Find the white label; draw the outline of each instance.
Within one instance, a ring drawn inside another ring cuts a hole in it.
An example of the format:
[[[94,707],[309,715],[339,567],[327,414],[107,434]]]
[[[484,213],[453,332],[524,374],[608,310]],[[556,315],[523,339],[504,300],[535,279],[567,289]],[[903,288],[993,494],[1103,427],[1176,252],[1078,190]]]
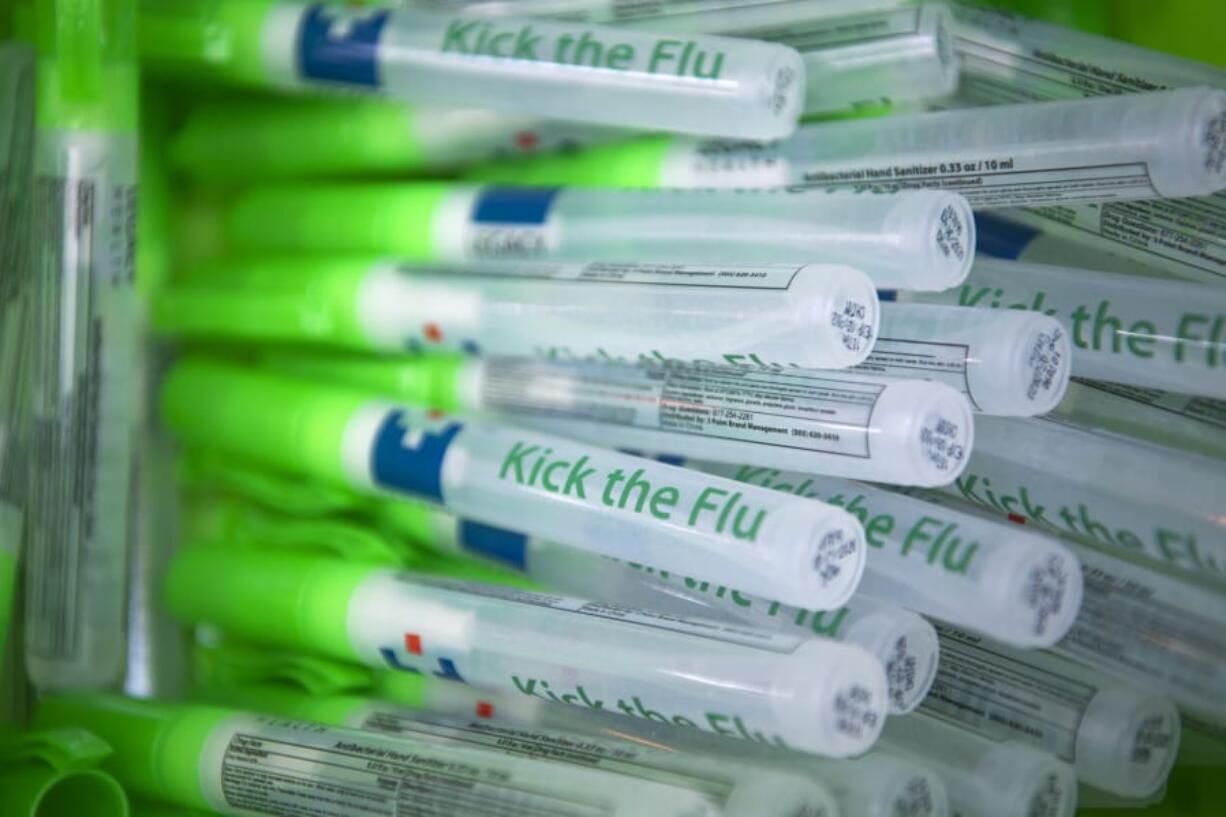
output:
[[[463,277],[479,277],[536,280],[554,280],[611,285],[623,284],[730,288],[760,290],[788,290],[802,268],[792,265],[697,265],[599,262],[593,263],[541,262],[510,262],[496,264],[464,263]],[[406,275],[421,274],[456,275],[456,269],[413,264],[397,268]]]
[[[703,187],[734,188],[782,187],[792,183],[793,177],[790,162],[783,154],[778,143],[678,140],[663,158],[660,173],[661,187],[699,188]]]
[[[1092,665],[1101,666],[1163,690],[1182,705],[1215,718],[1219,723],[1226,724],[1226,708],[1222,700],[1222,690],[1226,688],[1226,605],[1220,595],[1085,548],[1076,549],[1083,565],[1084,593],[1080,611],[1066,638],[1058,644],[1055,651]]]
[[[547,814],[559,817],[605,817],[619,812],[595,786],[585,793],[577,771],[561,767],[548,774],[521,759],[458,747],[446,747],[284,719],[239,715],[217,726],[208,739],[199,759],[202,794],[211,807],[226,814],[290,817],[351,817],[362,814],[383,817],[431,817],[443,814],[462,814],[474,817],[521,817],[528,814]]]
[[[827,379],[810,373],[722,367],[603,367],[588,378],[584,367],[575,366],[562,369],[501,358],[483,368],[482,405],[505,412],[638,428],[864,458],[870,455],[870,420],[883,386]]]
[[[627,607],[615,603],[590,601],[540,593],[499,585],[474,583],[416,575],[411,578],[412,583],[458,593],[548,609],[553,611],[671,632],[782,653],[791,653],[803,643],[803,639],[790,635],[717,621],[692,619],[661,611]]]
[[[972,105],[1050,101],[1202,85],[1226,89],[1226,72],[1189,62],[1073,34],[1064,42],[1052,42],[1047,27],[997,12],[957,5],[957,46],[963,62],[958,97]],[[1219,280],[1226,276],[1226,193],[1205,197],[1149,200],[1065,207],[1046,207],[1028,211],[1034,220],[1046,226],[1054,225],[1083,239],[1093,236],[1107,243],[1111,251],[1193,275],[1201,280]],[[1094,50],[1103,50],[1099,63],[1092,61]]]
[[[1192,396],[1141,387],[1098,381],[1089,381],[1077,380],[1082,387],[1104,392],[1119,398],[1149,406],[1218,429],[1226,430],[1226,401],[1203,397]]]
[[[967,395],[976,410],[980,408],[970,390],[967,363],[970,353],[968,344],[938,342],[895,338],[880,337],[866,361],[850,369],[866,374],[886,377],[919,379],[942,382]]]
[[[30,458],[41,465],[31,483],[28,517],[30,536],[27,596],[29,653],[47,660],[92,660],[89,651],[113,649],[121,631],[133,430],[130,398],[136,391],[136,304],[133,286],[137,197],[135,136],[83,132],[54,134],[40,143],[35,178],[35,199],[38,213],[34,262],[38,290],[31,381],[34,398]]]
[[[1074,762],[1077,733],[1082,716],[1097,691],[1096,687],[1017,660],[995,650],[978,639],[941,625],[935,625],[941,636],[941,651],[937,674],[930,692],[921,705],[923,710],[998,739],[1014,738],[1039,747],[1069,762]]]
[[[665,765],[663,759],[637,749],[633,743],[611,741],[592,736],[531,729],[498,723],[455,720],[445,723],[435,720],[428,722],[418,719],[422,713],[407,713],[376,704],[357,713],[351,724],[358,728],[382,733],[409,736],[420,741],[463,742],[513,754],[607,771],[617,774],[682,787],[709,796],[719,806],[726,802],[734,786],[727,777],[715,775],[698,775],[690,770],[683,772]],[[713,763],[707,763],[709,769],[717,766]]]

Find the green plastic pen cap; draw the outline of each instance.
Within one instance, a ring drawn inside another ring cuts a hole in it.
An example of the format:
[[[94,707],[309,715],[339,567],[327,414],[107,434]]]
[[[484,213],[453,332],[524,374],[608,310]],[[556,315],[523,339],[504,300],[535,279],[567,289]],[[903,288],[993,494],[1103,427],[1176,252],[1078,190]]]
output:
[[[271,469],[316,478],[333,484],[347,485],[342,459],[342,440],[347,422],[358,408],[371,402],[367,394],[342,388],[322,389],[316,384],[206,360],[188,359],[173,366],[162,387],[161,408],[163,421],[184,443],[242,459]]]
[[[194,808],[209,809],[199,787],[199,762],[201,751],[211,730],[229,714],[224,710],[198,706],[184,706],[135,700],[113,695],[92,695],[48,699],[38,703],[33,720],[40,728],[80,726],[97,735],[112,747],[114,753],[103,761],[102,767],[133,793]]]
[[[35,25],[39,62],[37,76],[38,93],[37,118],[41,128],[75,130],[135,131],[137,120],[137,96],[135,40],[135,0],[40,0],[35,5]]]
[[[232,342],[287,343],[315,342],[361,347],[369,344],[357,320],[356,301],[358,290],[375,261],[372,257],[315,258],[308,259],[252,259],[193,269],[182,283],[157,293],[152,304],[151,324],[158,334],[202,339],[217,338]]]
[[[377,568],[256,548],[196,547],[184,548],[173,560],[165,585],[165,599],[170,612],[186,621],[212,623],[230,635],[258,643],[297,649],[345,660],[358,659],[350,644],[347,624],[349,603],[356,587]]]
[[[389,399],[448,412],[456,412],[473,408],[462,404],[457,386],[457,379],[462,369],[471,362],[461,356],[445,355],[398,356],[392,357],[337,353],[277,353],[266,354],[263,359],[270,369],[317,381],[326,381],[355,387]]]
[[[454,184],[437,182],[414,182],[410,183],[360,183],[317,185],[290,184],[257,188],[240,195],[228,213],[225,236],[232,246],[241,250],[272,252],[279,251],[388,254],[403,260],[431,260],[435,255],[432,228],[434,210],[451,193],[462,188]]]
[[[256,86],[268,84],[263,62],[261,42],[266,15],[278,0],[141,0],[138,28],[140,60],[155,72],[185,78],[216,79]]]
[[[8,817],[76,817],[87,814],[93,817],[127,817],[130,808],[125,791],[113,777],[96,766],[112,754],[111,746],[92,733],[75,726],[0,736],[0,813]]]
[[[478,181],[525,185],[557,185],[626,188],[655,188],[661,186],[661,172],[666,155],[676,142],[673,137],[659,136],[585,149],[577,152],[543,156],[520,160],[489,163],[475,167],[465,173],[465,178]]]
[[[245,182],[252,178],[285,179],[402,171],[422,165],[426,159],[419,142],[413,135],[411,123],[417,114],[401,103],[377,99],[288,98],[206,101],[190,111],[181,129],[172,137],[168,149],[169,161],[184,173],[199,180]]]

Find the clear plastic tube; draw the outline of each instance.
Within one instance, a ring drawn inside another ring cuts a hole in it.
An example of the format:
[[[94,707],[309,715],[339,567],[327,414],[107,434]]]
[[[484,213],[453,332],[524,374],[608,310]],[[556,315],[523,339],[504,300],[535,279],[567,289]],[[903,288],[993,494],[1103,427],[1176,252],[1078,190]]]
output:
[[[931,695],[923,702],[921,710],[997,740],[1015,740],[1035,746],[1073,764],[1082,782],[1124,797],[1141,798],[1154,794],[1165,784],[1178,752],[1180,729],[1175,705],[1165,696],[1125,685],[1112,677],[1038,651],[1019,651],[944,626],[940,628],[942,659]]]
[[[1049,754],[1016,742],[995,742],[922,714],[890,719],[881,741],[883,748],[933,768],[941,777],[948,791],[952,811],[964,817],[1074,817],[1077,801],[1077,782],[1073,768]]]
[[[466,743],[514,755],[543,758],[555,763],[591,768],[611,775],[692,791],[706,801],[713,817],[794,817],[799,814],[821,817],[837,817],[837,807],[831,794],[825,791],[814,779],[748,762],[734,763],[729,760],[682,751],[672,751],[630,740],[579,734],[545,726],[518,725],[477,718],[460,718],[392,707],[383,702],[372,700],[358,704],[348,713],[346,725],[429,743]]]
[[[1221,513],[1222,485],[1226,483],[1226,466],[1215,460],[1162,447],[1099,430],[1076,427],[1052,420],[978,417],[975,448],[963,476],[943,491],[1013,518],[1115,550],[1140,555],[1160,565],[1199,577],[1210,576],[1220,581],[1226,572],[1226,520]]]
[[[1062,640],[1076,619],[1083,595],[1082,573],[1076,556],[1059,541],[866,484],[825,476],[784,472],[776,469],[697,464],[706,471],[770,489],[823,501],[846,509],[862,521],[871,550],[858,593],[890,602],[1024,648],[1050,647]]]
[[[889,196],[815,190],[619,190],[584,188],[534,189],[403,183],[394,185],[270,186],[245,192],[228,214],[229,238],[241,250],[267,252],[349,252],[391,256],[408,262],[418,257],[455,262],[491,259],[611,259],[622,262],[738,265],[844,263],[866,271],[879,288],[942,290],[963,282],[975,250],[974,216],[962,195],[945,191],[911,191]],[[354,229],[354,223],[376,225],[374,229]],[[345,219],[336,219],[337,208],[345,208]]]
[[[259,27],[267,82],[290,87],[330,87],[381,94],[418,104],[473,107],[631,127],[755,139],[781,138],[793,130],[805,96],[804,62],[793,49],[775,44],[697,34],[678,37],[596,25],[508,18],[480,18],[387,7],[344,11],[321,3],[307,6],[284,2],[271,5]]]
[[[1059,417],[1076,425],[1099,428],[1123,434],[1160,445],[1178,448],[1187,452],[1226,460],[1226,401],[1143,388],[1086,380],[1072,382],[1063,400],[1053,411]]]
[[[800,16],[817,18],[843,16],[867,9],[886,9],[903,5],[904,0],[763,0],[669,0],[646,4],[633,0],[403,0],[406,6],[484,16],[554,17],[592,22],[606,22],[624,26],[654,27],[666,22],[669,30],[719,33],[739,27],[749,21],[768,20],[773,23],[785,23]]]
[[[958,51],[964,68],[957,98],[972,106],[1129,93],[1157,88],[1203,86],[1226,89],[1226,70],[1161,52],[989,8],[960,4],[954,6]],[[1139,266],[1161,269],[1192,280],[1221,283],[1226,274],[1226,194],[1194,199],[1165,199],[1123,204],[1084,205],[1052,210],[1037,208],[1017,211],[1013,215],[1056,236],[1105,251]]]
[[[125,663],[124,601],[127,572],[131,477],[135,446],[132,399],[137,387],[137,303],[133,284],[137,195],[136,74],[132,2],[95,3],[89,13],[72,14],[49,3],[37,5],[39,70],[35,148],[30,346],[31,439],[24,592],[25,662],[31,679],[39,689],[102,689],[119,682]],[[61,24],[70,15],[74,25]]]
[[[865,562],[863,532],[857,520],[839,509],[562,438],[476,422],[464,423],[368,400],[365,393],[321,390],[307,381],[285,380],[205,362],[181,363],[165,383],[162,400],[165,420],[183,441],[274,468],[352,486],[366,493],[400,495],[442,504],[460,516],[608,555],[677,570],[700,566],[703,577],[799,605],[821,608],[839,606],[855,591]]]
[[[698,620],[498,586],[460,582],[256,550],[198,547],[182,551],[170,573],[168,591],[172,610],[183,619],[213,623],[230,634],[268,644],[301,647],[385,669],[432,673],[478,686],[604,712],[836,756],[861,753],[873,744],[885,718],[887,703],[885,675],[876,659],[857,647],[704,620]],[[289,626],[235,607],[243,599],[266,609],[271,603],[295,621]],[[259,605],[260,586],[280,575],[285,598]],[[225,592],[203,592],[192,584],[207,576]],[[241,578],[225,579],[241,567]]]
[[[594,735],[667,752],[671,757],[690,753],[743,767],[768,766],[786,774],[799,773],[817,781],[838,800],[838,813],[847,817],[948,817],[951,811],[942,779],[924,765],[877,748],[856,758],[831,759],[798,753],[758,742],[730,741],[711,734],[638,719],[629,722],[601,711],[547,705],[535,707],[529,712],[501,699],[493,702],[494,722],[537,725]],[[443,705],[442,710],[472,715],[474,692],[461,693],[454,705]],[[759,809],[770,808],[775,799],[769,797],[745,805]],[[436,708],[435,690],[443,691],[438,684],[428,685],[429,707]]]
[[[989,107],[816,124],[803,127],[792,138],[769,146],[679,141],[661,163],[659,186],[703,187],[804,185],[888,191],[934,186],[963,193],[975,209],[1013,206],[1207,195],[1226,186],[1226,151],[1220,131],[1226,122],[1226,92],[1201,87],[1091,99]]]
[[[960,474],[973,443],[974,423],[968,402],[951,388],[940,383],[881,381],[806,370],[739,367],[617,366],[589,363],[539,363],[498,358],[472,364],[460,379],[460,405],[502,417],[515,424],[618,447],[728,462],[770,463],[886,482],[916,485],[948,484]]]
[[[356,814],[436,813],[494,817],[516,814],[547,814],[562,817],[635,817],[646,812],[674,817],[710,816],[709,804],[692,790],[648,780],[631,781],[602,771],[509,754],[455,739],[417,740],[313,722],[203,706],[95,696],[41,702],[36,717],[44,729],[85,724],[117,749],[111,759],[121,784],[143,797],[192,809],[205,806],[215,814],[254,817],[309,813],[315,817],[352,817]]]
[[[979,257],[968,280],[956,290],[919,297],[903,295],[903,299],[991,309],[1025,309],[1057,316],[1068,325],[1074,352],[1072,369],[1077,376],[1211,397],[1226,398],[1226,293],[1212,286],[1045,265],[1020,263]],[[883,307],[883,338],[891,317]]]
[[[595,258],[687,264],[849,264],[865,271],[878,287],[936,291],[959,285],[969,271],[975,244],[975,218],[962,195],[935,190],[911,191],[897,196],[807,190],[612,190],[571,188],[554,191],[545,216],[524,208],[521,213],[503,212],[497,221],[490,221],[482,204],[498,188],[460,188],[437,208],[433,217],[435,254],[446,260],[532,256],[586,261]],[[266,195],[258,212],[245,205],[245,216],[272,224],[288,210]],[[327,239],[315,232],[314,243]]]
[[[1068,333],[1060,321],[1045,315],[1017,311],[980,314],[964,307],[887,303],[882,305],[878,340],[868,358],[852,370],[857,373],[888,378],[916,378],[944,382],[966,394],[977,412],[1008,416],[1032,416],[1048,412],[1063,398],[1073,366],[1073,355]]]
[[[608,263],[490,262],[453,267],[374,264],[359,261],[313,262],[309,270],[301,261],[281,260],[232,265],[165,294],[154,307],[153,324],[162,332],[186,338],[275,342],[311,342],[390,351],[417,349],[479,353],[488,350],[511,355],[641,359],[649,361],[785,362],[814,367],[841,368],[864,360],[875,337],[878,311],[875,289],[866,275],[850,267],[831,265],[798,266],[654,265]]]
[[[546,588],[571,595],[684,615],[744,622],[753,626],[812,637],[823,637],[859,646],[877,657],[886,671],[892,715],[913,711],[928,693],[939,660],[935,630],[922,618],[903,609],[857,595],[835,610],[817,611],[798,608],[653,567],[594,556],[577,549],[467,522],[442,511],[424,508],[433,537],[419,544],[450,554],[477,556],[521,571]]]
[[[1216,582],[1203,576],[1195,578],[1158,567],[1143,557],[1111,554],[1069,538],[1063,541],[1083,565],[1084,589],[1081,608],[1066,637],[1052,648],[1056,654],[1101,671],[1106,671],[1137,686],[1162,692],[1175,701],[1184,713],[1184,734],[1226,732],[1226,707],[1219,692],[1226,679],[1226,603]],[[985,508],[929,491],[921,494],[939,506],[987,518],[992,514]]]

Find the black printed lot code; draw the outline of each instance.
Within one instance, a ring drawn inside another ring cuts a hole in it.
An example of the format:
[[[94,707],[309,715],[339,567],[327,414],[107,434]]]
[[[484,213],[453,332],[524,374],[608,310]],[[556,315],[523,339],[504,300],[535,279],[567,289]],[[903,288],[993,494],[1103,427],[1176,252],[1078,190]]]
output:
[[[503,411],[594,422],[862,458],[870,457],[869,424],[883,386],[830,380],[805,374],[728,368],[672,367],[628,369],[599,376],[599,383],[582,377],[578,368],[559,376],[558,389],[546,388],[541,379],[551,376],[546,369],[528,363],[487,367],[482,400],[489,406]],[[558,395],[565,388],[565,401],[536,396],[542,394]]]
[[[418,754],[406,747],[390,760],[389,753],[369,754],[356,744],[348,750],[344,739],[333,741],[335,747],[312,745],[239,732],[231,737],[224,753],[220,773],[222,794],[228,807],[287,817],[431,817],[446,814],[462,814],[477,817],[605,817],[613,812],[600,803],[566,799],[526,787],[502,771],[425,753]]]

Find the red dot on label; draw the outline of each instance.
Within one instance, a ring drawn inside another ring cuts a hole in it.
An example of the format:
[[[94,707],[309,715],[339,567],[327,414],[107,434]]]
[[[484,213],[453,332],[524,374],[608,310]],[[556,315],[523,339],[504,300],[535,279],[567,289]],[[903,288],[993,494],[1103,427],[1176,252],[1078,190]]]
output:
[[[423,333],[426,339],[432,342],[438,342],[442,340],[442,332],[438,325],[434,323],[427,323],[423,329]]]
[[[421,655],[422,653],[421,637],[417,634],[405,634],[405,646],[407,651],[412,654]]]
[[[476,715],[481,718],[491,718],[494,713],[494,705],[487,701],[479,701],[476,706]]]
[[[1006,517],[1009,521],[1014,523],[1023,525],[1027,523],[1025,517],[1015,513],[1011,513]]]
[[[440,410],[436,409],[430,409],[426,415],[431,419],[439,419],[446,416],[444,412]]]
[[[534,133],[530,131],[521,131],[515,135],[515,143],[517,147],[523,150],[533,150],[539,143],[539,137]]]

